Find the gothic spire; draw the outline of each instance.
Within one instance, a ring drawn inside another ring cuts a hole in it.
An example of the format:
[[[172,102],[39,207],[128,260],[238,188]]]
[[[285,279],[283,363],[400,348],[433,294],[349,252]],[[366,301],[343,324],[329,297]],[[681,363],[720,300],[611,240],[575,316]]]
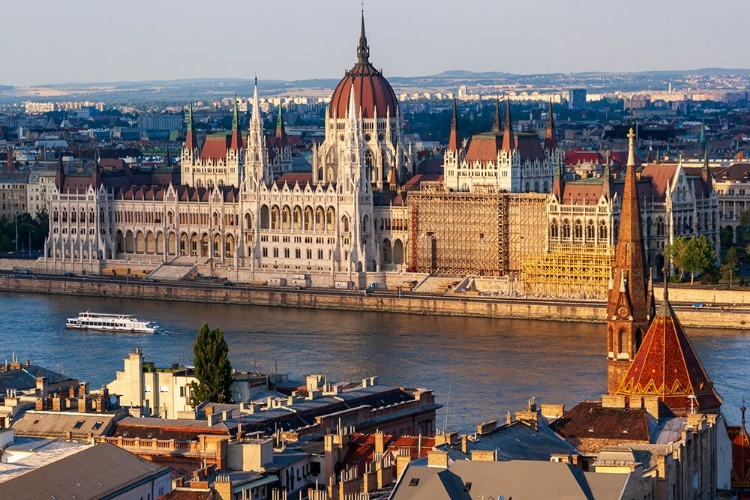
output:
[[[504,126],[503,137],[502,150],[510,152],[515,150],[515,139],[512,126],[509,100],[506,95],[506,114]]]
[[[368,46],[365,30],[364,9],[362,9],[361,20],[361,29],[358,48],[357,50],[358,62],[360,64],[369,64],[369,44]]]
[[[701,172],[708,191],[710,193],[712,186],[712,182],[710,170],[708,151],[707,146],[704,150],[704,160]]]
[[[604,163],[602,173],[602,194],[609,200],[611,200],[613,192],[611,175],[610,158],[610,154],[608,150],[605,155]]]
[[[239,127],[239,123],[238,102],[235,96],[234,108],[233,113],[232,129],[230,149],[234,150],[238,150],[242,148],[242,139]]]
[[[707,146],[707,142],[705,130],[705,118],[702,122],[701,128],[701,132],[699,140],[699,147],[703,150],[705,150]]]
[[[189,106],[188,114],[188,118],[186,139],[185,148],[190,151],[194,150],[198,145],[196,136],[194,128],[193,117],[193,103],[191,102]]]
[[[555,171],[553,182],[553,193],[557,198],[560,203],[562,203],[563,196],[564,190],[565,179],[564,168],[560,156],[558,156]]]
[[[625,284],[624,290],[610,289],[607,306],[608,336],[608,390],[611,394],[618,389],[638,350],[640,340],[648,325],[648,317],[646,271],[637,186],[634,146],[635,135],[631,127],[628,135],[629,143],[628,161],[621,203],[619,235],[615,252],[615,260],[613,268],[614,279]]]
[[[458,151],[461,145],[461,142],[458,124],[457,111],[457,105],[455,97],[453,101],[452,115],[451,128],[449,140],[448,149],[454,151]]]
[[[495,116],[493,128],[493,132],[499,132],[501,131],[500,124],[500,115],[499,96],[497,99],[496,97]]]
[[[279,104],[278,111],[276,132],[277,144],[280,149],[286,146],[287,138],[286,132],[284,127],[282,115],[282,106],[283,105]]]
[[[552,100],[550,99],[549,103],[549,107],[547,125],[545,136],[545,141],[544,145],[546,150],[552,153],[558,146],[554,122]]]

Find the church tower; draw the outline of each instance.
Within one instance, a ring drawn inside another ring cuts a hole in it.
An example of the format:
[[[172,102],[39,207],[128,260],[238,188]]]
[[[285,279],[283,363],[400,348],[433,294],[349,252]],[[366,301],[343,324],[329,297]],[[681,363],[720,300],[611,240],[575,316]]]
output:
[[[615,261],[612,272],[612,281],[607,304],[607,321],[608,393],[613,394],[618,390],[632,363],[648,326],[647,292],[645,263],[635,166],[634,139],[635,135],[632,129],[628,133],[629,143],[628,162],[622,199],[619,234],[615,254]]]

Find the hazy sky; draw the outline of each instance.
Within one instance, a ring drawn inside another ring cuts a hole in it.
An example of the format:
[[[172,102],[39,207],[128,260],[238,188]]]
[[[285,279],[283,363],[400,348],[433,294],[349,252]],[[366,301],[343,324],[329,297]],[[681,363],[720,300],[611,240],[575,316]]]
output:
[[[0,28],[0,84],[22,85],[71,82],[94,82],[219,77],[274,79],[337,78],[355,62],[359,27],[360,0],[44,0],[4,0]],[[750,55],[744,34],[750,9],[748,0],[630,0],[623,2],[600,0],[366,0],[365,13],[372,62],[388,76],[419,76],[455,69],[533,73],[595,71],[638,71],[660,69],[692,69],[705,67],[750,68]]]

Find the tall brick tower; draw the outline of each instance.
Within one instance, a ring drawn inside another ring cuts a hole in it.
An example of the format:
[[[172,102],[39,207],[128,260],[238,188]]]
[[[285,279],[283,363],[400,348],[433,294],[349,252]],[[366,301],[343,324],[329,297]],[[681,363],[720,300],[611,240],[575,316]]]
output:
[[[642,340],[648,327],[648,317],[646,272],[635,168],[634,139],[635,135],[632,129],[628,133],[629,143],[629,153],[622,200],[619,234],[615,254],[615,262],[612,272],[612,282],[607,305],[607,322],[608,394],[616,393],[631,365]]]

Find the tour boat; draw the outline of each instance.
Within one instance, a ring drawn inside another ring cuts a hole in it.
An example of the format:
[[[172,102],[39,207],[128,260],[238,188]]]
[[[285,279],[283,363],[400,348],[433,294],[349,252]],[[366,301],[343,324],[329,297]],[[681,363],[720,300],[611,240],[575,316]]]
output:
[[[147,321],[141,321],[131,315],[99,313],[85,311],[80,313],[77,318],[67,318],[66,328],[70,329],[91,330],[109,332],[146,333],[156,333],[159,329],[155,322]]]

